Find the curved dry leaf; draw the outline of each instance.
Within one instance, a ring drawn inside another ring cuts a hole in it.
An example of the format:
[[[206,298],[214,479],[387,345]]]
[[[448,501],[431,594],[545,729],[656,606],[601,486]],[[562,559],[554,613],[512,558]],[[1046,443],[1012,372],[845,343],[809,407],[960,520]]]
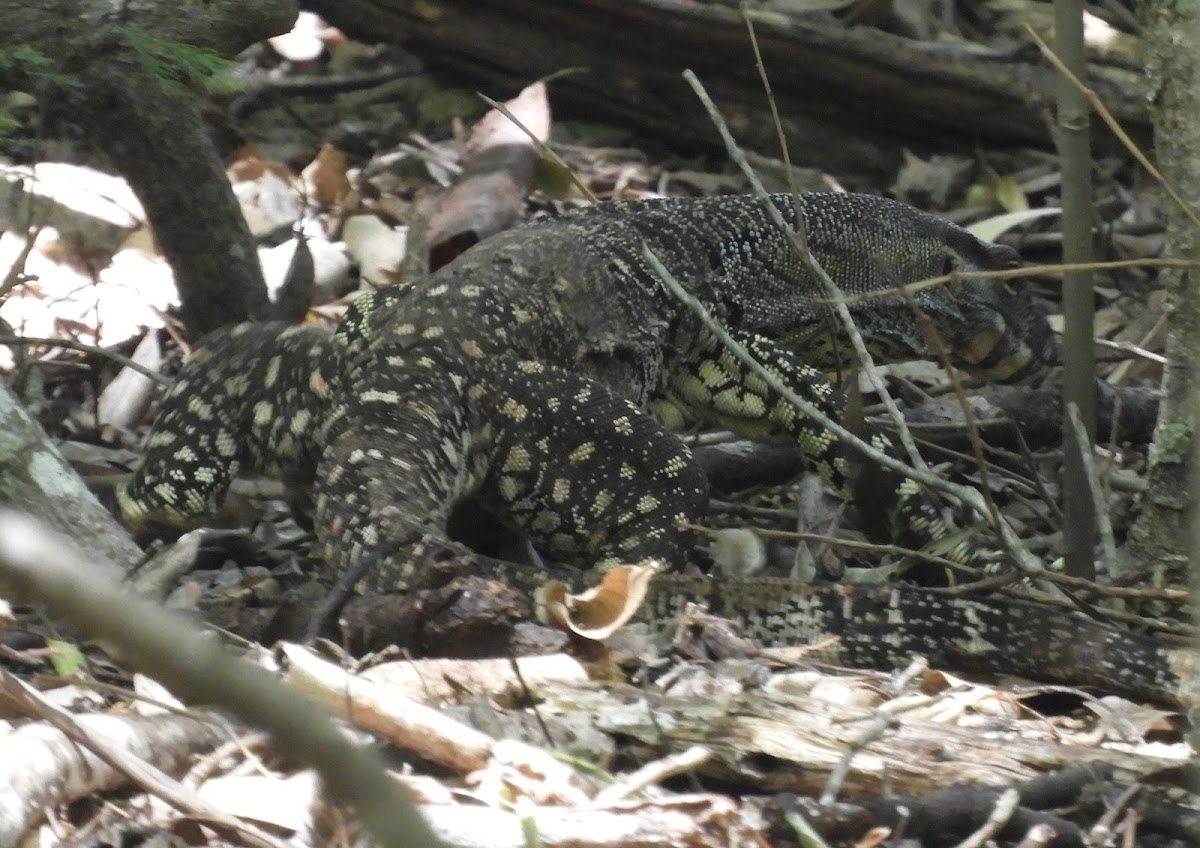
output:
[[[342,203],[351,192],[351,186],[348,176],[349,160],[348,155],[326,142],[320,149],[317,155],[302,172],[302,179],[306,194],[310,201],[323,208],[330,208]]]
[[[538,156],[535,141],[545,142],[549,135],[551,120],[545,84],[538,82],[527,87],[515,98],[503,105],[508,114],[495,107],[476,123],[465,146],[463,170],[429,218],[428,235],[432,268],[444,265],[468,247],[511,226],[519,220]]]
[[[977,237],[986,241],[994,241],[1006,232],[1029,221],[1060,214],[1062,209],[1054,207],[1028,209],[996,215],[969,225],[966,229]]]
[[[510,144],[530,146],[530,134],[544,143],[550,136],[551,117],[545,81],[537,81],[524,88],[517,96],[503,103],[507,110],[522,126],[517,126],[509,116],[494,108],[484,115],[474,126],[466,146],[467,160],[487,148]]]
[[[538,617],[549,626],[568,631],[584,638],[597,641],[607,638],[636,614],[647,594],[651,579],[661,569],[657,563],[639,566],[627,565],[616,567],[605,573],[599,584],[579,594],[571,594],[563,583],[549,580],[536,594],[535,600]]]
[[[538,620],[547,626],[560,630],[570,630],[569,615],[567,608],[568,587],[559,580],[549,580],[538,589],[534,595],[535,614]]]

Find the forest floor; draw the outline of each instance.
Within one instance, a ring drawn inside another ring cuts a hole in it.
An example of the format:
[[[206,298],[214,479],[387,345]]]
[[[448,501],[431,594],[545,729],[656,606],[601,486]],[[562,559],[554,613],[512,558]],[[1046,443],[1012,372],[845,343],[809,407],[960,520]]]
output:
[[[1186,723],[1170,704],[1140,703],[1111,693],[1002,676],[963,678],[915,659],[908,669],[849,670],[821,662],[819,646],[761,649],[700,612],[668,640],[632,626],[598,650],[582,651],[565,635],[519,619],[509,606],[488,608],[468,622],[441,620],[363,658],[364,625],[344,621],[339,641],[300,645],[304,626],[332,582],[314,562],[305,516],[277,483],[241,480],[221,529],[150,547],[151,564],[185,573],[164,592],[165,604],[218,626],[231,646],[385,745],[397,773],[448,845],[807,845],[809,827],[830,844],[969,844],[1082,845],[1104,831],[1132,844],[1183,845],[1198,816]],[[559,157],[555,163],[473,92],[426,73],[401,49],[362,46],[316,24],[241,58],[247,86],[227,102],[219,124],[234,189],[255,237],[273,296],[312,292],[305,319],[334,326],[356,291],[397,282],[427,251],[435,268],[486,236],[536,216],[599,200],[744,192],[748,185],[732,166],[600,122],[554,121],[545,84],[533,83],[506,106]],[[43,843],[138,845],[179,838],[191,844],[348,844],[357,832],[323,803],[319,783],[255,730],[185,706],[90,643],[64,638],[30,610],[0,603],[0,797],[7,782],[21,802],[0,809],[0,839],[28,828]],[[32,242],[10,231],[0,236],[0,263],[27,275],[0,304],[3,333],[37,340],[0,349],[15,386],[74,467],[103,495],[136,465],[161,383],[126,364],[170,378],[189,349],[170,272],[127,185],[80,160],[29,163],[36,177],[23,187],[54,211]],[[1059,556],[1061,452],[1055,393],[968,385],[969,414],[940,367],[916,362],[879,369],[941,473],[985,486],[1031,550],[1050,564]],[[716,485],[709,529],[771,530],[765,552],[773,574],[870,581],[893,571],[893,559],[871,547],[846,510],[786,456],[725,457],[728,433],[686,434],[696,452],[711,452]],[[1151,269],[1131,268],[1097,275],[1097,334],[1101,376],[1114,390],[1095,456],[1116,559],[1140,497],[1162,363],[1165,309]],[[910,155],[890,185],[853,186],[906,200],[1019,249],[1027,264],[1059,261],[1057,164],[1044,150],[980,149],[921,159]],[[1096,163],[1103,258],[1146,258],[1162,254],[1162,211],[1132,166],[1117,158]],[[768,190],[841,189],[837,176],[757,156]],[[94,759],[90,738],[136,750],[169,773],[130,785],[130,767]],[[462,538],[501,551],[513,541],[466,515]],[[863,418],[880,415],[880,402],[862,376],[846,381]],[[967,415],[989,441],[986,481],[970,454]],[[1057,280],[1037,279],[1038,301],[1061,329]],[[1153,616],[1185,595],[1167,588],[1128,615]],[[48,741],[51,720],[71,722],[78,747]],[[1163,618],[1159,633],[1168,638],[1192,633],[1179,619]],[[703,543],[690,558],[705,569],[722,555]],[[446,721],[434,731],[413,716],[435,707]],[[214,819],[213,807],[252,829]]]

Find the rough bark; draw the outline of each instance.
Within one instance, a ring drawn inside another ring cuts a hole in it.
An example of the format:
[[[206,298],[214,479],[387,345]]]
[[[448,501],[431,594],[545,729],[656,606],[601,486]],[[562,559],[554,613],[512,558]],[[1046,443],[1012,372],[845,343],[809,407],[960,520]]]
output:
[[[586,69],[554,80],[551,92],[559,116],[605,117],[661,136],[674,146],[716,148],[718,136],[679,73],[690,66],[705,82],[741,142],[760,152],[778,154],[777,137],[736,2],[701,2],[697,0],[555,0],[308,0],[307,4],[350,33],[371,40],[400,40],[432,65],[466,74],[495,96],[521,87],[533,79],[569,68]],[[960,149],[972,155],[981,136],[993,144],[1050,145],[1045,110],[1052,101],[1054,75],[1032,51],[995,50],[966,43],[921,43],[867,27],[847,27],[827,15],[773,10],[751,13],[795,161],[827,168],[850,180],[887,176],[899,162],[903,147],[922,152]],[[1093,63],[1087,80],[1135,136],[1146,129],[1147,118],[1135,71]]]
[[[292,0],[247,4],[227,1],[186,4],[186,13],[176,4],[152,2],[108,3],[85,0],[50,0],[38,4],[0,0],[0,16],[6,23],[0,37],[0,50],[32,49],[51,59],[53,70],[72,82],[44,98],[46,106],[82,125],[91,140],[127,179],[143,204],[164,255],[172,265],[181,296],[185,323],[195,337],[225,324],[266,314],[268,301],[253,241],[238,208],[221,163],[200,116],[198,99],[181,84],[167,79],[169,71],[150,69],[131,46],[131,37],[191,45],[229,56],[258,41],[287,30],[296,17]],[[6,81],[30,89],[29,81],[15,78]]]
[[[1181,580],[1193,537],[1193,521],[1200,499],[1194,456],[1200,386],[1195,369],[1200,359],[1200,271],[1194,269],[1165,271],[1168,324],[1164,395],[1152,448],[1148,492],[1133,535],[1133,551],[1138,565],[1127,579],[1156,582]],[[1147,5],[1147,75],[1152,93],[1158,165],[1169,184],[1185,199],[1190,199],[1192,214],[1200,214],[1200,172],[1195,165],[1196,150],[1200,150],[1200,55],[1183,47],[1200,37],[1200,9],[1191,1],[1162,0]],[[1200,260],[1200,232],[1184,210],[1171,200],[1165,200],[1167,229],[1165,253],[1174,258]]]

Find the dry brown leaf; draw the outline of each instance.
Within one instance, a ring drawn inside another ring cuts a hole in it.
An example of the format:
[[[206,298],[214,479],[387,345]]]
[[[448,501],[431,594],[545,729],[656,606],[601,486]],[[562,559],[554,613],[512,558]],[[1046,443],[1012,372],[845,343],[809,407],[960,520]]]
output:
[[[1172,720],[1176,713],[1157,709],[1115,696],[1106,696],[1096,699],[1084,701],[1083,706],[1095,714],[1099,720],[1098,725],[1108,738],[1132,742],[1142,741],[1150,731],[1170,731],[1175,728]]]
[[[245,146],[236,150],[227,169],[227,175],[233,183],[256,180],[266,172],[271,172],[286,182],[290,182],[292,178],[291,170],[285,164],[263,159],[253,147]]]
[[[508,111],[524,128],[519,127],[507,116],[495,109],[490,110],[476,123],[466,144],[465,156],[468,160],[487,148],[508,144],[530,145],[530,135],[545,143],[549,136],[551,118],[545,83],[540,81],[527,86],[514,98],[504,103]]]
[[[612,569],[605,574],[599,584],[579,594],[571,594],[565,585],[558,581],[550,581],[539,590],[535,599],[539,618],[550,626],[565,630],[587,639],[598,641],[605,639],[630,620],[636,613],[646,596],[651,579],[661,569],[658,564],[640,566],[624,565]]]
[[[321,148],[317,155],[302,172],[302,176],[306,194],[310,201],[323,208],[328,208],[340,205],[350,193],[351,187],[347,174],[349,163],[347,155],[326,142]]]
[[[465,145],[463,171],[430,217],[429,232],[432,266],[438,268],[472,245],[514,224],[519,218],[533,175],[537,152],[530,135],[542,142],[549,138],[550,112],[544,83],[538,82],[527,87],[515,98],[503,105],[524,130],[496,108],[487,113],[474,127]]]

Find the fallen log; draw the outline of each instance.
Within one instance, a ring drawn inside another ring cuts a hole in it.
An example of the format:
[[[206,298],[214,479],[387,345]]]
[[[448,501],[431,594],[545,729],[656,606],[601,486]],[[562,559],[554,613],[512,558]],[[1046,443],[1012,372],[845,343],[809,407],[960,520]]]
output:
[[[506,96],[536,78],[572,68],[584,69],[555,79],[551,91],[558,116],[612,120],[664,138],[679,148],[717,149],[717,133],[679,73],[689,67],[702,78],[741,143],[770,156],[778,153],[777,135],[755,66],[745,24],[734,0],[382,0],[311,0],[306,4],[352,35],[371,40],[401,42],[431,65],[465,75],[492,96]],[[890,177],[906,147],[919,154],[959,150],[970,156],[982,138],[988,147],[1035,146],[1050,149],[1048,111],[1057,77],[1031,45],[999,49],[967,41],[923,42],[864,26],[847,26],[829,14],[762,9],[750,11],[795,161],[828,169],[849,180]],[[1140,70],[1127,61],[1111,64],[1091,61],[1086,82],[1133,135],[1143,141],[1150,135]],[[1116,149],[1106,134],[1097,133],[1097,145]]]

